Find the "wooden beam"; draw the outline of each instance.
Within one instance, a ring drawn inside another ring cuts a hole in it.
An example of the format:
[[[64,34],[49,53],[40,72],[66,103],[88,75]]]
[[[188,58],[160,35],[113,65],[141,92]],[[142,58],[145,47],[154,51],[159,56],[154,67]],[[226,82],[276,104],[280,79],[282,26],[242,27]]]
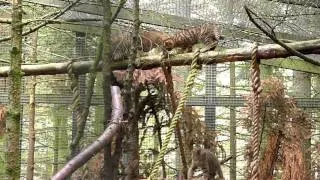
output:
[[[208,64],[229,62],[250,60],[252,48],[238,48],[236,49],[229,49],[221,51],[211,51],[204,53],[200,54],[199,59],[199,64]],[[163,60],[161,55],[148,56],[137,58],[134,66],[138,69],[149,69],[159,67],[163,64],[173,66],[177,66],[190,65],[193,59],[194,53],[187,53],[183,54],[180,54],[173,56],[168,59]],[[63,74],[67,73],[67,66],[70,61],[65,60],[67,61],[63,63],[54,63],[39,65],[22,65],[22,70],[25,76],[36,75],[46,75]],[[269,44],[265,45],[259,46],[258,51],[258,57],[261,59],[265,59],[280,58],[289,57],[290,55],[285,49],[280,46],[276,44]],[[299,51],[305,54],[313,54],[317,53],[320,54],[320,39],[315,40],[304,41],[289,43],[287,45],[298,51]],[[93,62],[91,61],[84,62],[73,62],[73,68],[75,73],[82,74],[90,72]],[[113,70],[122,69],[127,69],[127,61],[119,61],[113,63],[110,65]],[[7,77],[10,71],[10,66],[5,66],[0,68],[0,77]]]

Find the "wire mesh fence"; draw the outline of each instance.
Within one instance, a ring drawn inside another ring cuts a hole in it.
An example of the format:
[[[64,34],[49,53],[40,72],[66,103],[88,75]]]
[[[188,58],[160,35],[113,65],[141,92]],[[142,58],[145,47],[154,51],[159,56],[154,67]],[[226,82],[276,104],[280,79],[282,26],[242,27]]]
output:
[[[240,7],[245,3],[249,3],[254,8],[265,9],[262,13],[264,17],[280,24],[275,27],[280,37],[289,37],[294,40],[310,39],[320,35],[318,18],[309,18],[300,14],[311,14],[319,11],[312,8],[290,5],[267,1],[263,1],[245,0],[241,1],[203,0],[199,1],[185,0],[160,0],[145,1],[141,0],[140,5],[142,10],[150,10],[163,14],[164,18],[168,14],[188,19],[180,29],[196,24],[194,19],[218,23],[226,37],[219,43],[218,51],[228,48],[249,47],[254,40],[262,43],[271,42],[257,31],[252,31],[253,27],[248,21],[244,12]],[[239,178],[244,178],[245,160],[244,156],[245,147],[249,134],[241,124],[241,120],[247,118],[243,110],[246,104],[246,97],[250,92],[250,67],[248,62],[236,62],[236,77],[231,77],[229,63],[212,65],[205,65],[197,78],[196,83],[188,102],[188,106],[194,106],[200,114],[200,119],[217,132],[218,140],[224,147],[218,150],[220,159],[224,153],[229,154],[230,124],[230,109],[235,108],[237,120],[237,132],[242,132],[237,139],[237,151],[239,168],[237,174]],[[35,157],[35,179],[48,179],[65,164],[70,153],[69,145],[72,139],[72,92],[70,88],[71,83],[67,73],[57,75],[45,75],[37,76],[36,95],[36,119],[35,130],[36,134]],[[54,24],[38,30],[37,53],[37,63],[41,64],[72,61],[91,61],[95,59],[99,37],[98,33],[90,30],[79,32],[58,28]],[[277,77],[283,81],[288,95],[295,98],[298,106],[306,110],[310,116],[315,127],[312,130],[312,149],[319,143],[319,110],[320,106],[319,91],[320,74],[315,74],[262,64],[262,78]],[[96,139],[104,128],[102,84],[102,78],[100,73],[97,80],[84,137],[81,141],[81,147],[85,147]],[[141,148],[142,171],[148,170],[158,153],[159,142],[152,126],[155,118],[151,116],[147,124],[140,123],[140,137],[143,141]],[[28,146],[28,126],[29,122],[28,111],[30,77],[23,77],[22,98],[23,114],[21,122],[22,133],[21,138],[21,178],[25,179],[26,175],[27,152]],[[166,168],[170,177],[174,177],[181,166],[176,144],[172,143],[170,147],[172,151],[166,155],[165,160],[167,164]],[[81,27],[94,27],[102,21],[100,15],[73,11],[63,17],[67,19],[100,19],[96,21],[81,23]],[[8,66],[10,61],[10,41],[0,42],[0,60],[1,66]],[[0,82],[0,104],[8,104],[9,79],[1,77]],[[30,64],[30,52],[33,46],[30,35],[23,38],[23,63]],[[188,73],[188,67],[174,67],[173,73],[180,78],[175,83],[177,91],[181,90],[184,79]],[[151,28],[172,33],[179,29],[163,21],[164,25],[143,23],[142,28]],[[113,28],[121,28],[125,31],[130,27],[131,21],[118,19]],[[81,97],[85,96],[89,76],[83,75],[80,81]],[[0,24],[0,37],[10,36],[10,25]],[[0,15],[5,17],[10,15],[10,9],[0,5]],[[291,19],[287,21],[282,21],[283,11]],[[4,152],[5,145],[2,137],[0,152]],[[132,8],[132,1],[127,1],[125,8]],[[236,85],[230,85],[230,78],[236,78]],[[0,164],[4,164],[4,154],[0,153]],[[168,118],[165,112],[160,111],[160,118]],[[91,5],[96,5],[97,1],[82,1]],[[229,167],[224,165],[224,171],[227,177]],[[237,94],[230,96],[230,89],[234,89]],[[165,127],[161,131],[162,138],[167,131]],[[319,158],[314,149],[312,157]],[[0,180],[4,172],[0,167]],[[163,119],[164,126],[169,122]],[[279,6],[282,8],[273,8]]]

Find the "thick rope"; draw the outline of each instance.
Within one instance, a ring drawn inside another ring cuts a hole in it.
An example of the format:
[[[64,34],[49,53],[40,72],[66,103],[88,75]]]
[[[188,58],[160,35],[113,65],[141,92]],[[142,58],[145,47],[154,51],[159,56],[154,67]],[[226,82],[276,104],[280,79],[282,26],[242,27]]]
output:
[[[193,86],[195,78],[201,68],[198,63],[198,58],[200,54],[200,51],[196,51],[194,55],[191,66],[191,70],[188,76],[185,84],[183,93],[178,105],[177,109],[173,117],[167,133],[164,140],[163,145],[157,158],[150,175],[148,179],[151,180],[157,175],[159,167],[161,166],[161,162],[163,158],[167,151],[168,146],[170,142],[171,137],[176,128],[177,123],[180,118],[181,118],[183,109],[185,105],[186,100]]]
[[[71,151],[71,155],[72,157],[76,155],[76,151],[77,151],[76,147],[79,143],[80,140],[79,135],[78,123],[80,122],[81,116],[81,109],[80,96],[80,92],[78,80],[78,76],[73,73],[73,69],[72,64],[73,66],[73,61],[70,61],[67,66],[68,75],[69,75],[71,82],[71,89],[73,93],[72,106],[73,113],[75,113],[75,117],[77,121],[76,127],[72,127],[77,129],[76,130],[72,142],[70,146],[72,153]]]
[[[170,99],[172,107],[172,114],[174,114],[177,108],[177,98],[174,92],[173,78],[172,75],[172,68],[171,66],[167,66],[167,68],[163,62],[161,66],[164,73],[167,85],[166,86],[167,92],[170,96]],[[184,146],[181,133],[180,128],[179,122],[177,122],[176,127],[175,134],[176,132],[176,138],[178,139],[178,143],[180,152],[180,156],[182,164],[182,171],[185,177],[186,175],[187,177],[187,162],[185,154]],[[163,56],[162,61],[162,63],[165,57],[166,56]]]
[[[253,94],[253,107],[252,113],[253,111],[252,122],[253,129],[252,134],[252,145],[251,143],[253,153],[252,161],[250,165],[250,176],[249,176],[251,180],[258,180],[259,176],[258,165],[259,167],[259,154],[260,148],[259,150],[260,140],[260,128],[261,114],[259,98],[262,91],[261,83],[260,78],[259,59],[257,57],[258,47],[256,43],[252,51],[251,75],[252,88]]]

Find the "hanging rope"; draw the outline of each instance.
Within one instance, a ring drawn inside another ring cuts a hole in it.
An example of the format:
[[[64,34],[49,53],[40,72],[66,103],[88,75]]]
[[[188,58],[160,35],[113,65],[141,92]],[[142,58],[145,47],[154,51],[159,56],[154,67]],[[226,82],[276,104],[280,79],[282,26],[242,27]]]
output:
[[[191,70],[187,78],[182,96],[180,100],[176,111],[174,115],[170,124],[169,129],[165,137],[162,148],[161,149],[159,154],[148,179],[150,180],[154,179],[154,178],[158,172],[159,167],[161,166],[161,162],[167,150],[172,135],[175,130],[178,120],[181,118],[183,109],[185,105],[186,100],[193,86],[195,78],[201,68],[201,66],[197,63],[199,55],[200,55],[200,51],[196,51],[194,55],[191,66]]]
[[[72,106],[73,113],[75,113],[75,117],[77,121],[77,124],[74,124],[72,125],[77,127],[72,127],[72,129],[76,129],[76,131],[72,133],[74,134],[72,142],[70,146],[71,150],[71,155],[72,157],[77,154],[76,153],[77,149],[76,148],[80,140],[78,137],[79,136],[78,133],[79,129],[77,128],[78,126],[78,122],[80,121],[81,115],[81,109],[80,96],[80,92],[78,80],[78,76],[73,73],[73,61],[70,61],[67,66],[68,75],[69,75],[71,82],[71,89],[73,93]]]
[[[258,46],[256,43],[253,48],[251,56],[252,56],[251,69],[251,77],[253,96],[253,107],[252,125],[253,129],[252,134],[252,145],[251,143],[253,154],[252,161],[250,165],[251,173],[250,171],[250,176],[249,176],[251,180],[258,180],[259,176],[258,165],[259,167],[259,154],[260,148],[259,150],[260,140],[260,127],[261,115],[259,97],[262,91],[261,83],[260,78],[259,60],[257,57],[258,50]]]
[[[172,108],[172,113],[174,114],[177,108],[177,98],[174,92],[174,87],[172,73],[172,68],[169,64],[169,66],[167,66],[163,63],[166,56],[166,55],[167,54],[163,53],[162,61],[162,65],[161,66],[164,73],[167,85],[166,84],[167,93],[169,94]],[[181,133],[180,128],[179,122],[177,122],[176,127],[175,134],[176,132],[176,137],[178,140],[178,144],[180,152],[180,156],[182,164],[182,171],[184,176],[187,176],[187,163],[185,153],[184,146]]]

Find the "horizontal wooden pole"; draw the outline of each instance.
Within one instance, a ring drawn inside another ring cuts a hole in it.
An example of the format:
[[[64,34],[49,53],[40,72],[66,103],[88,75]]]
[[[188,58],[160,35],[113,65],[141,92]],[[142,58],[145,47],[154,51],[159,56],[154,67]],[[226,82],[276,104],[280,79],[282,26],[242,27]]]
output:
[[[200,54],[199,59],[199,64],[209,64],[240,61],[250,60],[251,52],[251,48],[238,48],[236,49],[229,49],[221,51],[211,51],[204,53]],[[185,53],[172,56],[170,58],[162,60],[161,55],[156,55],[141,57],[137,58],[134,66],[138,69],[149,69],[161,66],[162,62],[166,65],[175,66],[179,66],[190,65],[194,54],[192,53]],[[48,75],[63,74],[67,73],[67,66],[70,61],[67,61],[63,63],[53,63],[37,65],[22,65],[22,69],[24,76],[37,75]],[[266,44],[258,47],[258,57],[261,59],[265,59],[282,58],[290,56],[290,55],[285,49],[280,46],[276,44]],[[295,42],[286,44],[294,49],[301,52],[305,54],[320,54],[320,38],[315,40]],[[93,61],[86,61],[82,62],[74,62],[73,65],[74,72],[78,74],[84,74],[90,72],[91,68],[93,64]],[[111,64],[111,68],[115,70],[127,69],[127,61],[119,61]],[[0,77],[7,77],[10,70],[10,66],[0,67]],[[100,63],[98,70],[102,71],[101,70],[101,65]]]

